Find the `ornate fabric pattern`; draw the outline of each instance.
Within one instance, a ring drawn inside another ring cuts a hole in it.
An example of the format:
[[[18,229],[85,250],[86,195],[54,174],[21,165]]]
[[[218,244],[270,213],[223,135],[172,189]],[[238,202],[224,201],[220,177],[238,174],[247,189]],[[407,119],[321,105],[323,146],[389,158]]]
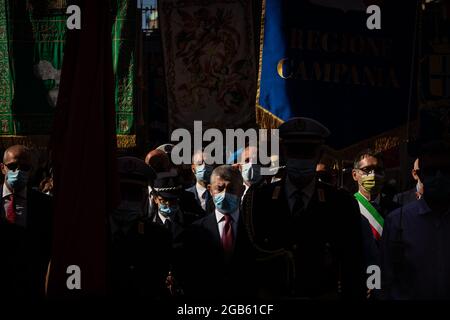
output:
[[[254,123],[255,88],[257,72],[256,67],[251,9],[251,2],[243,0],[187,1],[168,0],[161,3],[161,26],[164,51],[169,112],[169,125],[171,130],[180,127],[192,129],[194,120],[202,120],[204,129],[213,127],[221,129],[227,128],[246,127]]]

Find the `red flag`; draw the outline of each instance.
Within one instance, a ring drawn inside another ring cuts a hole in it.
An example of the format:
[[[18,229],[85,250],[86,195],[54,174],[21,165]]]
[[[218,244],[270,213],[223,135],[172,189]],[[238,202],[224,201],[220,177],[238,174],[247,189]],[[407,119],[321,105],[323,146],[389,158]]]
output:
[[[67,38],[61,77],[61,81],[52,139],[52,154],[54,169],[55,203],[52,257],[48,283],[48,296],[57,298],[72,296],[94,296],[103,295],[106,290],[106,267],[107,217],[113,209],[118,198],[118,185],[116,155],[116,143],[113,76],[110,2],[106,0],[89,1],[81,0],[81,30],[69,30]],[[67,279],[75,274],[76,267],[80,269],[81,290],[67,288],[67,283],[76,284],[76,278]],[[74,270],[67,273],[69,266],[76,266]]]

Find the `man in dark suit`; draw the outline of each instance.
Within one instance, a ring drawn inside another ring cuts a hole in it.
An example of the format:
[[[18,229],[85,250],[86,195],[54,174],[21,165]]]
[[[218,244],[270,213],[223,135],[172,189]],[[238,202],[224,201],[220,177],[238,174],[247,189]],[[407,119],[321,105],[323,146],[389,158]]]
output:
[[[416,184],[413,188],[400,193],[395,195],[393,199],[393,201],[397,203],[402,206],[414,201],[419,200],[422,198],[424,190],[423,184],[420,179],[419,175],[420,169],[419,164],[419,160],[418,158],[414,161],[414,165],[411,174],[413,178],[416,182]]]
[[[385,174],[382,155],[370,149],[367,149],[360,152],[355,158],[352,173],[353,178],[358,184],[358,192],[354,194],[360,208],[364,248],[364,253],[367,266],[372,265],[379,265],[379,243],[382,233],[384,220],[389,213],[400,206],[389,199],[390,198],[381,192],[383,186]]]
[[[358,190],[357,194],[361,195],[365,199],[375,208],[382,218],[386,217],[388,213],[398,208],[398,204],[392,201],[385,195],[381,192],[384,182],[385,176],[385,172],[382,154],[370,149],[365,149],[358,154],[355,158],[352,173],[353,179],[358,183]]]
[[[215,211],[194,223],[191,227],[187,229],[184,237],[185,261],[185,292],[187,296],[199,298],[226,299],[243,296],[252,296],[253,284],[251,280],[253,272],[253,260],[252,250],[240,212],[240,202],[244,189],[242,177],[238,170],[229,165],[223,165],[214,169],[211,176],[211,183],[209,187],[215,206]]]
[[[419,150],[419,154],[421,168],[419,175],[424,185],[423,199],[411,202],[389,214],[385,222],[384,230],[381,241],[382,281],[383,298],[397,300],[450,300],[450,155],[450,140],[446,139],[423,142]]]
[[[207,187],[210,182],[210,178],[214,165],[205,163],[205,156],[202,150],[195,152],[192,158],[192,163],[191,168],[194,175],[196,179],[196,183],[192,186],[186,189],[186,190],[194,195],[197,205],[198,209],[195,211],[201,212],[203,216],[214,211],[214,207],[211,196]]]
[[[22,145],[15,145],[8,148],[4,153],[3,162],[0,166],[5,178],[2,188],[2,195],[0,209],[0,241],[2,245],[0,251],[1,258],[0,271],[0,295],[9,298],[22,297],[32,299],[44,297],[45,277],[50,258],[51,246],[51,224],[52,208],[51,197],[31,188],[28,184],[32,170],[32,162],[30,149]]]
[[[286,163],[286,174],[279,181],[250,190],[244,206],[252,241],[258,252],[258,266],[256,270],[259,277],[259,296],[267,298],[333,299],[342,298],[364,298],[364,276],[359,212],[356,201],[349,195],[316,179],[316,166],[322,151],[322,145],[329,132],[323,125],[312,119],[306,118],[292,118],[279,127],[281,154]]]

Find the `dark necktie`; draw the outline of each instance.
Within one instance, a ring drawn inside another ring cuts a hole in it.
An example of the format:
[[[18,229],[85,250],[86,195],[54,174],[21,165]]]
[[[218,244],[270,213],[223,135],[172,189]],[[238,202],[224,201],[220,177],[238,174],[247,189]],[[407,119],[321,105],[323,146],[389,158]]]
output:
[[[12,193],[9,197],[10,200],[9,205],[7,208],[6,215],[6,219],[11,223],[15,223],[16,217],[15,199],[13,194]]]
[[[204,210],[206,211],[208,202],[210,199],[210,195],[208,189],[204,194],[205,206]]]
[[[294,203],[292,211],[293,216],[300,216],[301,214],[304,210],[304,204],[303,199],[302,192],[298,190],[296,190],[292,197],[294,199]]]
[[[225,214],[223,218],[225,221],[223,229],[221,241],[223,250],[227,255],[232,253],[234,237],[233,236],[232,224],[232,220],[230,216]]]
[[[164,225],[170,232],[172,228],[172,221],[171,223],[170,219],[166,219],[164,223]]]

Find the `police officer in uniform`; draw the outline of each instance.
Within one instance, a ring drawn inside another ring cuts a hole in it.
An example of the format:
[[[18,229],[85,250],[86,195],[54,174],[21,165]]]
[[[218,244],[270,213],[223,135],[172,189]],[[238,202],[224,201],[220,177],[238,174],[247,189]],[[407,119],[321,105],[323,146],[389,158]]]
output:
[[[333,299],[344,298],[364,298],[365,284],[362,253],[359,210],[356,201],[348,194],[318,180],[315,171],[317,163],[320,158],[324,141],[329,134],[329,130],[317,121],[307,118],[292,118],[279,127],[281,157],[286,163],[285,174],[279,181],[251,189],[243,204],[247,227],[258,256],[258,266],[255,271],[260,279],[259,296],[265,298]]]

